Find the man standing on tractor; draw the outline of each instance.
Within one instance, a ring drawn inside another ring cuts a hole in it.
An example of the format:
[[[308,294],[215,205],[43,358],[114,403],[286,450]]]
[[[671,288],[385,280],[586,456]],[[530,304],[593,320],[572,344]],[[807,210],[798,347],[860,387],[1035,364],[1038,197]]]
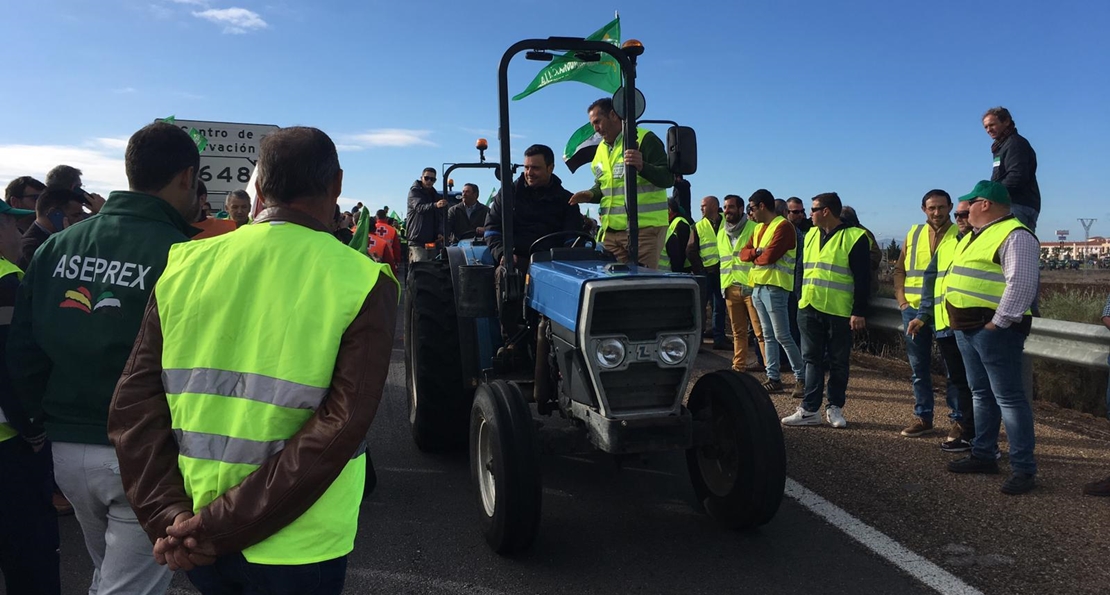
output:
[[[405,224],[408,234],[408,239],[410,246],[423,248],[426,244],[442,240],[442,224],[445,220],[448,201],[440,196],[435,189],[437,173],[434,168],[429,167],[424,169],[420,179],[416,180],[410,189],[408,196],[408,211]]]
[[[563,231],[580,232],[583,227],[583,219],[578,206],[571,201],[571,193],[563,188],[561,180],[554,173],[554,154],[551,148],[545,145],[536,144],[526,148],[524,155],[523,174],[514,183],[513,213],[509,214],[513,219],[513,246],[510,252],[517,257],[519,268],[526,268],[531,247],[534,242],[545,235]],[[485,223],[484,235],[495,262],[501,263],[506,251],[503,245],[502,230],[503,204],[500,190],[494,199]],[[540,250],[562,245],[568,238],[563,237],[536,247]]]
[[[605,248],[621,262],[629,261],[628,220],[625,199],[625,166],[636,168],[638,228],[638,262],[649,268],[657,268],[668,224],[667,196],[666,189],[674,185],[675,177],[667,165],[667,153],[661,140],[653,132],[637,127],[637,149],[624,150],[623,133],[623,120],[617,115],[611,98],[601,98],[589,106],[588,114],[595,131],[602,136],[604,142],[599,144],[591,166],[596,180],[592,189],[575,193],[570,199],[571,204],[600,202],[600,239]]]

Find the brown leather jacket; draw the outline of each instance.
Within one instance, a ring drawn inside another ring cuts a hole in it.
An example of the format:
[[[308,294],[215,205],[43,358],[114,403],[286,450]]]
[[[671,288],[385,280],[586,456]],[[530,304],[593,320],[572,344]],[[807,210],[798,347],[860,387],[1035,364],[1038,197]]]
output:
[[[392,349],[398,293],[397,285],[385,280],[376,284],[342,338],[327,399],[284,448],[236,486],[199,511],[202,526],[195,538],[212,543],[218,556],[239,551],[265,539],[303,514],[332,484],[366,436],[381,399]],[[109,438],[116,448],[122,479],[129,502],[152,542],[164,535],[179,513],[194,511],[192,501],[185,490],[178,465],[178,449],[172,433],[170,415],[161,378],[162,332],[156,301],[152,293],[135,345],[113,395],[108,424]],[[271,221],[285,221],[328,232],[320,222],[303,213],[286,208],[272,208],[262,212],[255,225]]]

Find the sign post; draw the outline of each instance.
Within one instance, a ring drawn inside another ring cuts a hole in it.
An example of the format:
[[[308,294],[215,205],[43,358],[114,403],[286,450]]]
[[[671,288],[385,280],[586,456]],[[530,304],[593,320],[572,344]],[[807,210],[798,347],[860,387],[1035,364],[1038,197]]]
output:
[[[268,125],[184,120],[175,118],[169,121],[187,132],[195,131],[195,135],[203,138],[204,142],[197,141],[201,152],[199,179],[206,185],[213,208],[223,209],[224,196],[215,201],[213,195],[224,195],[236,189],[247,189],[257,162],[261,140],[281,128],[275,125]]]

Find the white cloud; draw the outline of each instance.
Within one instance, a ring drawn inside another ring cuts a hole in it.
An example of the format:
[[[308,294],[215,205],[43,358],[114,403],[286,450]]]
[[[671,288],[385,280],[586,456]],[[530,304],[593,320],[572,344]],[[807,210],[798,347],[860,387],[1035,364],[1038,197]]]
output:
[[[102,149],[108,151],[125,151],[129,138],[117,137],[102,137],[100,138],[96,138],[88,143],[91,147]]]
[[[435,147],[439,145],[426,138],[433,132],[426,130],[390,129],[374,129],[364,133],[347,135],[342,137],[342,146],[347,150],[357,150],[367,148],[425,146]]]
[[[173,3],[190,5],[204,7],[210,6],[207,0],[171,0]]]
[[[83,171],[82,179],[84,187],[90,191],[105,195],[112,190],[127,189],[127,185],[122,148],[118,144],[118,139],[102,138],[88,142],[90,146],[47,145],[24,145],[20,144],[0,145],[0,180],[7,181],[23,175],[30,175],[42,181],[49,170],[60,164],[67,164]]]
[[[268,24],[255,12],[240,7],[234,7],[223,9],[211,9],[191,13],[196,17],[208,20],[224,27],[223,33],[244,34],[251,30],[268,28]]]

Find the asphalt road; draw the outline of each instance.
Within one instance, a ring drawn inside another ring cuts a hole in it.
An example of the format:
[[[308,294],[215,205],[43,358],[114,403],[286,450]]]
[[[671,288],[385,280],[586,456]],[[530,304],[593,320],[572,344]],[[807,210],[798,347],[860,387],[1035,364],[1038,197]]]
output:
[[[697,509],[681,452],[656,455],[619,466],[608,456],[553,457],[543,460],[543,513],[539,537],[529,552],[512,559],[490,552],[477,528],[477,507],[465,455],[430,456],[419,452],[409,437],[401,339],[398,332],[383,402],[369,436],[380,483],[362,508],[355,550],[350,556],[346,593],[742,593],[935,593],[787,497],[775,519],[755,532],[725,532]],[[63,594],[85,594],[92,570],[75,518],[62,518],[62,566]],[[176,575],[169,593],[193,593],[186,576]],[[718,355],[701,353],[698,368],[721,368]]]

